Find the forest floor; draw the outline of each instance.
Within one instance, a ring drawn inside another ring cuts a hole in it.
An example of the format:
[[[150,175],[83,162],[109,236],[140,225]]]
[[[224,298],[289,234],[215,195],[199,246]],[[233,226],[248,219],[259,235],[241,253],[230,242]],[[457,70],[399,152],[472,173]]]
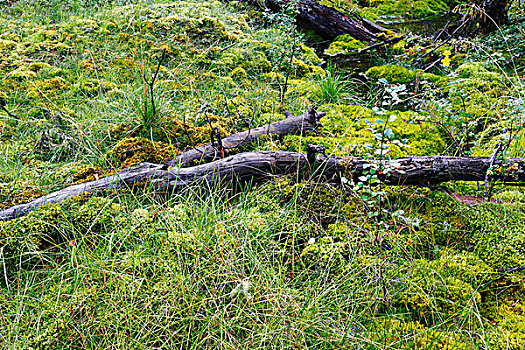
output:
[[[13,349],[199,349],[204,348],[245,349],[523,349],[525,342],[525,197],[522,188],[498,183],[453,182],[429,187],[385,186],[378,179],[379,168],[371,167],[367,175],[330,184],[306,173],[281,176],[262,184],[193,186],[166,196],[146,183],[101,195],[84,195],[41,207],[25,216],[0,223],[0,348]],[[305,151],[307,144],[323,145],[328,155],[374,158],[427,155],[491,156],[499,146],[499,157],[524,157],[525,151],[525,70],[525,22],[517,22],[478,39],[459,38],[441,42],[396,26],[404,40],[365,54],[357,54],[366,45],[345,35],[330,43],[319,43],[314,35],[296,30],[292,15],[275,15],[233,2],[210,0],[189,0],[161,3],[149,1],[19,1],[12,4],[0,1],[0,114],[0,210],[26,202],[68,186],[102,178],[141,161],[164,163],[192,147],[210,142],[210,124],[225,136],[286,118],[285,110],[299,116],[312,105],[326,114],[317,133],[262,138],[249,147],[253,150]],[[446,1],[417,1],[405,10],[406,0],[383,0],[368,8],[337,0],[332,5],[389,25],[409,15],[413,20],[446,10]],[[156,75],[153,90],[146,84]]]

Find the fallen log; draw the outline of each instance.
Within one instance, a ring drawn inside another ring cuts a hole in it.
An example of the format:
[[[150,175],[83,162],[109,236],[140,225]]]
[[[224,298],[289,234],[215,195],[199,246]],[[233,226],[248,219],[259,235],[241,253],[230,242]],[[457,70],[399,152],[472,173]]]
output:
[[[229,150],[242,148],[247,146],[258,138],[265,135],[281,135],[300,134],[315,131],[316,126],[320,126],[319,120],[327,114],[316,111],[315,106],[310,106],[306,113],[296,116],[291,115],[288,111],[285,112],[286,118],[280,121],[231,135],[221,140],[222,153],[217,144],[211,143],[196,147],[179,155],[174,159],[164,164],[160,165],[149,163],[140,163],[124,169],[117,174],[102,178],[102,179],[81,184],[70,186],[64,189],[39,198],[29,203],[11,207],[0,214],[0,221],[7,220],[24,215],[42,205],[49,203],[58,203],[69,197],[91,192],[96,193],[128,186],[141,181],[151,176],[153,170],[166,170],[173,167],[185,167],[193,165],[197,162],[210,162],[222,158],[223,153],[229,154]]]
[[[215,143],[211,143],[201,146],[196,147],[189,151],[182,153],[165,165],[168,167],[179,166],[184,167],[193,165],[197,162],[203,161],[208,162],[223,158],[220,147],[222,147],[222,153],[227,152],[232,149],[243,148],[247,146],[258,138],[265,135],[283,135],[300,134],[314,131],[316,127],[320,125],[319,120],[327,114],[323,112],[317,112],[314,107],[309,107],[307,112],[298,116],[292,116],[288,111],[284,112],[287,117],[283,120],[232,135],[222,139],[219,145]]]
[[[189,168],[173,168],[162,174],[156,173],[156,184],[173,188],[185,186],[198,181],[253,181],[257,182],[274,175],[290,174],[307,170],[313,175],[319,175],[329,179],[334,178],[339,179],[343,176],[356,181],[374,166],[378,171],[380,180],[386,185],[413,185],[426,186],[451,181],[484,181],[487,173],[492,181],[499,181],[517,183],[525,180],[525,158],[517,158],[495,161],[490,171],[491,157],[420,156],[399,158],[390,160],[382,160],[347,157],[335,157],[322,154],[307,154],[294,152],[276,151],[257,151],[238,154],[218,161]]]
[[[104,193],[108,191],[124,188],[145,180],[149,179],[155,170],[161,170],[163,165],[142,162],[124,169],[120,173],[89,182],[73,185],[58,191],[56,191],[27,203],[14,206],[0,212],[0,221],[10,220],[25,215],[31,211],[43,205],[51,203],[59,203],[70,197],[77,196],[84,193]]]
[[[141,163],[126,169],[120,173],[102,179],[68,187],[25,204],[21,204],[7,209],[0,212],[0,221],[6,221],[23,215],[47,203],[58,203],[69,197],[88,192],[95,193],[104,193],[110,190],[126,187],[146,180],[151,181],[155,187],[165,189],[176,189],[204,182],[212,183],[223,182],[259,182],[275,175],[290,174],[307,171],[311,176],[321,176],[325,179],[339,181],[342,177],[356,181],[373,167],[377,168],[380,180],[387,185],[416,185],[425,186],[450,181],[484,181],[487,172],[490,172],[490,180],[517,183],[525,180],[525,158],[518,158],[503,160],[496,160],[491,168],[491,157],[461,157],[439,156],[407,157],[390,160],[380,160],[346,157],[333,157],[322,154],[302,153],[279,151],[257,151],[238,154],[209,163],[187,168],[176,166],[165,170],[165,165]]]
[[[286,12],[286,5],[295,6],[295,20],[297,25],[302,28],[307,30],[311,30],[321,37],[327,40],[333,40],[338,36],[344,34],[349,34],[356,39],[370,43],[377,41],[380,33],[386,33],[386,29],[370,21],[363,18],[356,14],[345,14],[333,8],[320,4],[313,0],[300,0],[291,4],[289,0],[240,0],[246,3],[252,4],[260,7],[263,6],[274,12]]]

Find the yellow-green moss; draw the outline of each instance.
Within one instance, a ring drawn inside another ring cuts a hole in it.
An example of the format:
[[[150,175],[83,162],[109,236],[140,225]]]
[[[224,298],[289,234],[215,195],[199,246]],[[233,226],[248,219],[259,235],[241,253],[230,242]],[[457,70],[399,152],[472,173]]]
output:
[[[470,350],[469,339],[463,336],[458,332],[432,327],[427,327],[417,321],[404,321],[403,319],[390,318],[379,319],[366,326],[373,341],[382,344],[387,347],[394,347],[401,343],[408,348],[418,350],[439,350],[443,349],[450,350],[454,349],[463,350]]]
[[[367,45],[347,34],[337,36],[326,50],[325,49],[325,54],[331,56],[335,56],[341,54],[348,54],[355,53],[360,50],[366,47]]]
[[[339,106],[325,105],[323,109],[329,113],[323,119],[323,135],[319,136],[307,135],[300,136],[294,135],[285,136],[280,144],[285,150],[305,152],[307,143],[322,144],[326,148],[328,153],[341,156],[348,155],[360,156],[373,153],[375,147],[380,147],[375,139],[373,130],[366,121],[374,121],[380,118],[384,123],[389,118],[382,115],[377,115],[371,110],[365,107],[354,105],[343,105]],[[446,144],[444,137],[436,126],[423,120],[418,114],[410,112],[395,112],[390,113],[396,116],[396,120],[388,123],[388,127],[392,129],[395,139],[402,143],[406,139],[406,146],[401,147],[396,143],[389,141],[384,142],[390,145],[390,156],[417,155],[426,155],[439,154],[444,148]]]
[[[245,79],[248,77],[247,73],[243,68],[239,67],[238,67],[234,69],[230,74],[231,77],[237,79]]]
[[[175,150],[168,145],[161,142],[154,142],[150,140],[138,137],[127,137],[118,142],[107,154],[107,158],[116,163],[118,168],[124,168],[140,162],[164,163],[174,158],[175,154]]]
[[[415,78],[415,73],[401,66],[397,65],[385,65],[381,66],[378,66],[368,69],[366,73],[367,77],[374,79],[384,79],[388,81],[388,83],[402,83],[406,84],[412,82]]]
[[[300,48],[301,52],[300,58],[307,63],[311,65],[319,65],[323,62],[318,56],[313,49],[303,44],[300,44]]]
[[[498,82],[501,78],[499,74],[495,72],[487,70],[485,67],[486,65],[482,63],[478,62],[472,62],[470,63],[465,63],[459,66],[455,71],[457,75],[461,78],[478,79],[491,82]]]
[[[477,252],[491,267],[499,269],[512,268],[518,266],[524,266],[525,262],[525,228],[522,223],[525,218],[525,209],[523,204],[517,203],[515,204],[487,204],[480,208],[472,223],[471,241]]]
[[[15,41],[11,40],[6,40],[0,39],[0,53],[4,52],[8,52],[16,48],[17,44]]]
[[[45,254],[51,253],[61,245],[64,241],[77,239],[77,234],[88,240],[88,235],[94,232],[103,233],[107,225],[112,225],[114,220],[122,210],[121,206],[106,198],[99,198],[95,197],[88,199],[84,196],[69,198],[60,204],[49,204],[42,206],[22,217],[6,222],[0,223],[0,246],[3,250],[4,266],[10,271],[15,268],[33,268],[34,264],[41,263]],[[22,266],[19,261],[23,261]]]
[[[119,86],[115,83],[106,80],[100,79],[85,79],[76,84],[75,84],[73,88],[75,92],[84,94],[90,97],[93,97],[99,94],[107,93],[110,94],[114,91],[120,91]]]
[[[23,66],[11,71],[7,74],[7,77],[12,78],[19,80],[27,80],[25,79],[31,80],[37,77],[37,75],[34,71],[30,70],[25,66]]]
[[[390,19],[395,18],[419,18],[434,15],[438,13],[447,11],[449,8],[447,0],[415,0],[417,1],[409,0],[375,0],[373,1],[367,1],[366,6],[363,10],[366,17],[371,19],[386,18]]]
[[[68,89],[69,85],[63,77],[53,77],[55,78],[46,79],[41,81],[37,81],[35,84],[38,88],[41,91],[47,94],[57,94],[61,92],[61,90],[65,90]]]
[[[4,183],[0,183],[0,209],[7,208],[16,205],[29,202],[43,195],[42,190],[40,188],[30,181],[19,181],[16,183],[8,182]]]
[[[322,237],[317,239],[313,238],[307,243],[306,247],[302,252],[300,256],[301,263],[307,268],[323,273],[330,271],[332,275],[340,274],[343,273],[347,264],[344,255],[347,255],[348,247],[346,243],[342,242],[334,242],[332,238],[328,237]]]

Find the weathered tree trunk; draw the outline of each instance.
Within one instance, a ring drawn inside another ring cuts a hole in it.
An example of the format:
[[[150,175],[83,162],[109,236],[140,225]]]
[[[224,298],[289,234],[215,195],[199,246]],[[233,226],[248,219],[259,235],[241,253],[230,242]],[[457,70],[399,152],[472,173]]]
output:
[[[154,170],[157,185],[162,184],[173,188],[187,185],[201,180],[242,181],[259,181],[273,175],[292,174],[297,172],[308,171],[313,175],[321,175],[326,178],[330,178],[343,176],[357,180],[371,165],[377,167],[384,175],[379,176],[385,185],[415,185],[426,186],[451,181],[484,181],[492,160],[494,172],[489,178],[494,180],[517,183],[525,180],[525,158],[518,158],[503,160],[493,160],[489,157],[467,157],[433,156],[405,157],[392,160],[380,160],[346,157],[336,157],[319,154],[314,155],[294,152],[276,151],[258,151],[242,153],[214,162],[189,168],[175,168],[161,174]]]
[[[510,159],[502,161],[484,157],[457,157],[441,156],[407,157],[388,161],[347,157],[331,157],[319,154],[309,154],[279,151],[260,151],[242,153],[210,163],[187,168],[177,166],[165,171],[163,165],[141,163],[126,169],[118,174],[95,181],[72,186],[37,199],[29,203],[18,205],[0,212],[0,221],[8,220],[24,215],[42,205],[49,203],[58,203],[69,197],[88,192],[99,193],[128,186],[147,180],[152,182],[157,188],[174,189],[204,182],[258,182],[279,174],[293,174],[299,172],[307,172],[311,175],[318,175],[328,179],[338,180],[342,177],[356,180],[370,169],[369,165],[375,166],[381,169],[381,180],[388,185],[427,185],[456,180],[467,181],[483,181],[492,161],[494,161],[491,179],[500,181],[516,183],[525,180],[525,158]]]
[[[288,111],[284,112],[287,117],[283,120],[235,134],[221,140],[222,150],[215,144],[208,144],[200,146],[179,155],[174,159],[165,164],[160,165],[148,163],[141,163],[124,169],[118,174],[106,177],[99,180],[68,187],[63,190],[55,192],[47,196],[39,198],[27,204],[11,207],[8,215],[6,211],[0,213],[0,221],[11,218],[22,215],[46,203],[58,203],[67,198],[88,192],[99,192],[128,186],[148,178],[154,170],[162,171],[174,167],[181,168],[193,165],[197,162],[210,162],[222,158],[223,153],[227,155],[231,149],[242,149],[263,135],[286,135],[306,133],[315,130],[315,126],[320,126],[319,121],[327,113],[315,111],[315,107],[309,107],[307,112],[298,116],[292,116]]]
[[[223,151],[227,155],[229,150],[234,149],[241,149],[247,146],[258,138],[265,135],[286,135],[306,133],[315,130],[315,127],[319,125],[319,120],[327,114],[323,112],[316,112],[315,107],[309,107],[307,112],[298,116],[292,116],[289,112],[285,112],[287,118],[283,120],[263,126],[232,135],[221,140]],[[206,145],[197,147],[181,154],[171,161],[166,164],[168,167],[179,166],[183,167],[195,165],[195,162],[204,161],[208,162],[222,158],[220,145],[211,143]]]
[[[344,14],[330,7],[320,4],[313,0],[300,0],[296,1],[286,0],[241,0],[241,1],[261,6],[261,4],[273,12],[278,12],[285,11],[287,6],[295,6],[295,16],[296,24],[300,27],[307,30],[312,30],[318,35],[327,40],[332,40],[339,35],[344,34],[349,34],[356,39],[365,42],[372,43],[378,40],[378,34],[386,31],[386,29],[372,22],[362,18],[356,14]]]

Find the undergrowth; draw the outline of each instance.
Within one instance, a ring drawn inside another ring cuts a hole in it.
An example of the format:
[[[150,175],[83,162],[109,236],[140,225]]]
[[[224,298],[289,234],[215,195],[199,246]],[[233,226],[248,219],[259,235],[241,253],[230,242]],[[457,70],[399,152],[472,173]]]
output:
[[[279,177],[263,184],[237,186],[206,184],[173,193],[161,192],[146,183],[101,195],[85,195],[41,207],[25,216],[0,224],[0,346],[7,349],[133,348],[360,349],[522,349],[525,342],[523,267],[525,263],[524,201],[521,189],[491,183],[492,200],[488,204],[481,185],[452,183],[430,188],[377,186],[379,169],[372,167],[363,178],[330,183],[305,173]],[[247,149],[305,151],[308,143],[322,144],[331,155],[375,158],[438,154],[492,156],[497,142],[506,144],[498,158],[523,156],[523,88],[521,67],[520,24],[508,27],[482,40],[453,39],[421,58],[428,43],[415,35],[373,53],[374,67],[360,66],[351,70],[334,64],[333,57],[365,46],[351,38],[341,38],[321,57],[305,43],[303,35],[295,30],[291,16],[271,16],[236,2],[191,0],[166,3],[115,1],[21,1],[8,5],[0,3],[0,103],[6,108],[0,111],[0,209],[27,202],[61,188],[101,178],[142,161],[165,163],[184,151],[210,141],[210,124],[224,136],[285,118],[286,109],[297,116],[313,104],[326,114],[317,133],[263,139]],[[395,1],[337,3],[381,19]],[[408,17],[426,16],[451,6],[445,1],[418,1]],[[425,72],[418,65],[434,63],[433,69]]]

